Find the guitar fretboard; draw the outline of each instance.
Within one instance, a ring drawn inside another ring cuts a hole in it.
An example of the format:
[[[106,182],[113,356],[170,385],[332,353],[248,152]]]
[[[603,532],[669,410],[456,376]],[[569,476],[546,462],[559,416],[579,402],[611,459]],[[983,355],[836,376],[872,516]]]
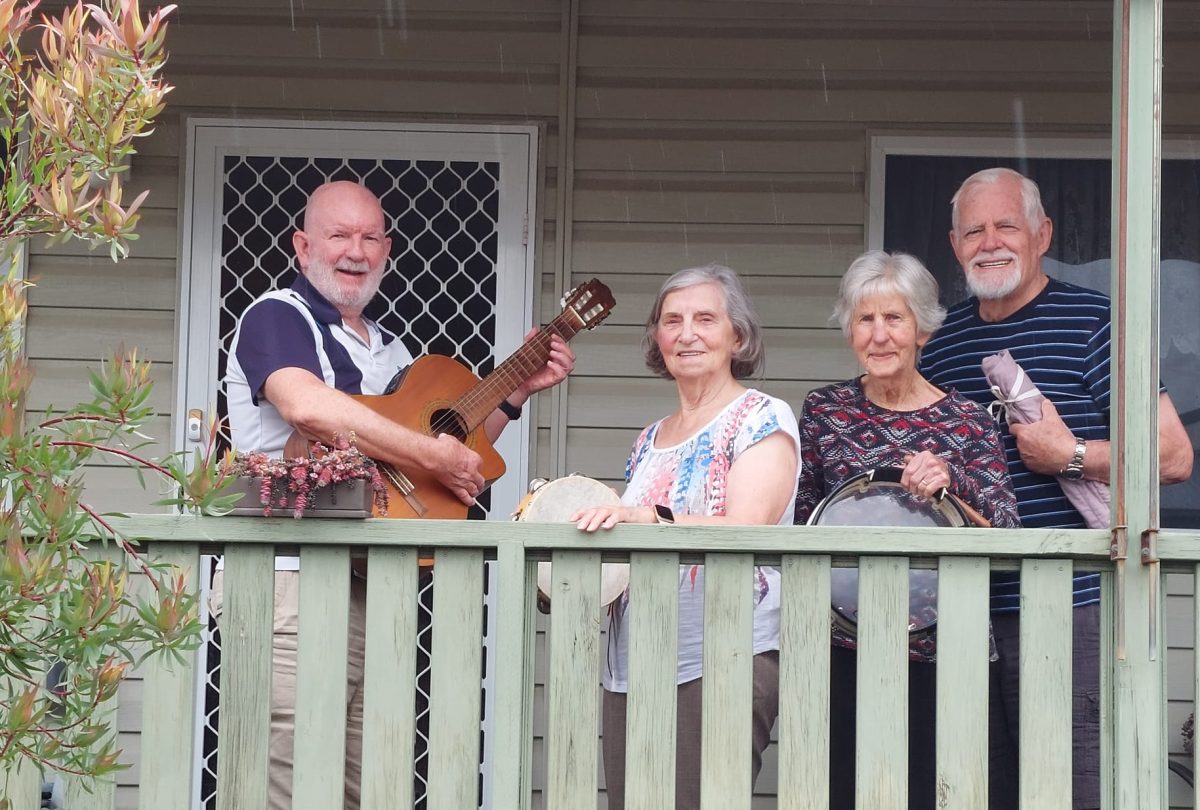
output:
[[[582,325],[577,314],[568,308],[539,330],[537,334],[455,402],[454,409],[464,421],[468,432],[475,429],[498,407],[500,403],[523,382],[544,366],[549,356],[552,335],[558,335],[565,341],[570,341],[578,332]]]

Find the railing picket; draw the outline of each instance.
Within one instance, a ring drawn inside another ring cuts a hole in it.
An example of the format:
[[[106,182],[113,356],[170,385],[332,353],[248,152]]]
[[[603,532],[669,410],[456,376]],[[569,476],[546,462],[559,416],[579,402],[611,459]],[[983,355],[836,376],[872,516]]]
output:
[[[779,698],[779,763],[779,806],[780,810],[828,810],[830,651],[830,559],[828,555],[785,555],[782,561],[780,677]]]
[[[704,582],[704,621],[701,767],[701,807],[705,810],[750,810],[752,796],[751,748],[753,683],[753,556],[749,554],[710,554],[705,557]]]
[[[629,617],[629,691],[627,708],[625,805],[628,810],[657,810],[675,806],[677,665],[679,582],[679,556],[674,553],[641,552],[632,554]]]
[[[345,751],[347,662],[350,583],[349,548],[306,546],[301,549],[298,640],[293,782],[293,807],[297,810],[323,810],[343,804]]]
[[[193,771],[196,673],[202,649],[181,653],[182,662],[161,654],[144,663],[141,750],[141,771],[153,777],[141,781],[138,798],[140,810],[190,810]],[[153,547],[155,561],[176,564],[186,578],[188,592],[198,592],[200,560],[198,545],[189,544],[161,544]],[[152,589],[148,580],[142,583],[142,595],[149,595]]]
[[[361,795],[361,810],[385,810],[412,807],[415,706],[417,572],[417,551],[411,548],[372,547],[369,552],[368,565],[364,687],[363,753]]]
[[[547,806],[556,810],[595,810],[597,796],[599,644],[600,611],[599,606],[600,556],[598,552],[573,551],[553,553],[552,607],[547,712]]]
[[[114,810],[116,798],[116,774],[109,774],[101,777],[79,776],[68,774],[63,776],[65,784],[65,796],[66,806],[72,810]],[[96,707],[92,718],[98,723],[115,724],[119,701],[119,697],[115,696]]]
[[[24,759],[18,759],[8,767],[0,769],[0,785],[3,789],[3,796],[8,799],[12,808],[36,808],[40,806],[41,800],[40,793],[42,781],[42,775],[33,761]]]
[[[532,762],[533,675],[536,625],[533,618],[536,600],[533,586],[536,563],[528,560],[520,543],[502,543],[497,550],[497,578],[499,591],[496,601],[498,615],[493,659],[495,663],[495,708],[492,782],[494,807],[528,810],[531,800]],[[407,808],[411,803],[397,803]]]
[[[1192,584],[1193,592],[1193,710],[1200,705],[1200,564],[1196,564],[1193,569],[1194,578]],[[1193,747],[1191,767],[1194,775],[1200,772],[1200,746],[1193,735]],[[1194,779],[1192,788],[1193,800],[1192,808],[1200,808],[1200,779]]]
[[[116,774],[111,773],[100,777],[83,776],[68,773],[62,776],[65,788],[66,805],[73,810],[111,810],[115,807],[116,795]],[[91,717],[97,724],[115,727],[120,697],[119,693],[98,705],[94,710]],[[114,546],[96,543],[89,546],[86,552],[87,557],[96,562],[109,561],[117,568],[121,567],[120,557]],[[73,677],[70,662],[67,662],[66,679]],[[126,755],[120,758],[121,764],[130,764]],[[114,748],[119,750],[120,746],[114,739]],[[138,587],[136,577],[132,587]]]
[[[268,545],[230,545],[225,553],[224,598],[221,622],[222,638],[222,698],[219,710],[219,726],[217,798],[218,810],[241,810],[266,806],[269,755],[272,634],[274,598],[274,548]]]
[[[970,810],[986,807],[988,802],[988,756],[989,578],[990,568],[987,558],[939,558],[937,645],[936,784],[939,810]]]
[[[1071,770],[1063,764],[1072,760],[1072,565],[1069,560],[1024,560],[1021,569],[1020,668],[1020,727],[1019,731],[1020,803],[1022,810],[1053,810],[1070,808],[1072,797]]]
[[[478,805],[478,768],[480,757],[481,689],[483,617],[483,552],[475,550],[438,549],[435,554],[435,577],[433,603],[433,638],[431,658],[431,675],[428,804],[430,810],[474,810]]]
[[[908,806],[908,715],[908,559],[904,557],[862,557],[859,563],[859,604],[856,717],[856,810],[901,810]]]
[[[1101,810],[1112,810],[1115,784],[1114,751],[1114,669],[1103,662],[1115,662],[1115,606],[1114,573],[1111,569],[1100,571],[1100,648],[1099,687],[1100,691],[1099,712],[1100,734],[1100,786]]]

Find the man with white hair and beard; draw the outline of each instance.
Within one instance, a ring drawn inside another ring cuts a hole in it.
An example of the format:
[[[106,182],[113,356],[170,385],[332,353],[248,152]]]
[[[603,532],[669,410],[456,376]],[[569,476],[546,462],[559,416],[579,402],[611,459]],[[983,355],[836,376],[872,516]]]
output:
[[[1051,244],[1053,226],[1043,209],[1038,185],[1013,170],[993,167],[970,176],[953,196],[950,240],[973,297],[952,308],[939,332],[926,344],[919,365],[927,380],[946,390],[953,389],[986,407],[994,398],[980,366],[981,359],[1006,348],[1046,397],[1040,422],[1001,426],[1009,470],[1024,527],[1083,528],[1086,521],[1065,497],[1056,476],[1109,481],[1110,300],[1100,293],[1051,279],[1042,271],[1041,260]],[[995,810],[1018,807],[1019,579],[1016,573],[996,573],[991,580],[992,623],[999,656],[991,671],[989,807]],[[1073,808],[1100,808],[1099,749],[1099,574],[1078,574],[1074,577],[1073,724]],[[1193,454],[1187,434],[1165,390],[1159,390],[1160,470],[1163,483],[1176,483],[1190,477]]]
[[[320,186],[309,197],[301,230],[294,232],[292,241],[300,272],[290,288],[268,292],[254,301],[241,316],[230,352],[226,380],[230,428],[235,448],[280,457],[293,429],[309,440],[331,443],[334,438],[354,436],[357,447],[369,456],[404,469],[424,469],[469,506],[484,488],[480,456],[451,435],[427,436],[402,427],[351,398],[348,394],[383,394],[395,375],[414,361],[402,342],[362,315],[377,291],[387,266],[391,242],[379,198],[360,184],[337,180]],[[291,806],[298,622],[299,560],[281,557],[276,559],[272,673],[269,807],[274,810]],[[352,577],[347,693],[345,808],[359,807],[366,588],[363,576]],[[574,367],[574,355],[561,337],[552,336],[548,361],[528,378],[485,421],[484,430],[492,442],[510,421],[518,418],[528,396],[563,381]],[[223,582],[213,582],[213,613],[219,617]]]

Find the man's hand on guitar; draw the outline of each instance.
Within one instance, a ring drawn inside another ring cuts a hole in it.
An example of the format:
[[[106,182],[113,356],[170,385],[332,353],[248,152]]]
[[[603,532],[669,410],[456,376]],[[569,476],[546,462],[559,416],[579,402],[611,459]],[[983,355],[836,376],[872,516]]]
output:
[[[556,334],[551,336],[549,356],[545,365],[522,383],[517,390],[527,400],[531,395],[560,383],[574,370],[576,356],[567,343]],[[524,339],[527,343],[538,333],[539,329],[535,327],[526,334]]]
[[[447,434],[439,434],[435,441],[435,456],[429,466],[430,470],[437,479],[457,497],[469,506],[475,504],[475,499],[484,488],[485,480],[480,472],[482,460],[480,456],[453,437]]]

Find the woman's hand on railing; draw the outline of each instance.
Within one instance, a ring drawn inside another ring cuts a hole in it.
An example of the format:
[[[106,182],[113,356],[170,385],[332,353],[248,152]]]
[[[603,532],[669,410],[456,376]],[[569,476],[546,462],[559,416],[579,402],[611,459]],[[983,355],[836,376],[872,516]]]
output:
[[[609,530],[619,523],[656,523],[654,508],[647,507],[603,506],[586,508],[578,511],[571,516],[570,521],[575,523],[579,530],[591,533],[601,529]]]

